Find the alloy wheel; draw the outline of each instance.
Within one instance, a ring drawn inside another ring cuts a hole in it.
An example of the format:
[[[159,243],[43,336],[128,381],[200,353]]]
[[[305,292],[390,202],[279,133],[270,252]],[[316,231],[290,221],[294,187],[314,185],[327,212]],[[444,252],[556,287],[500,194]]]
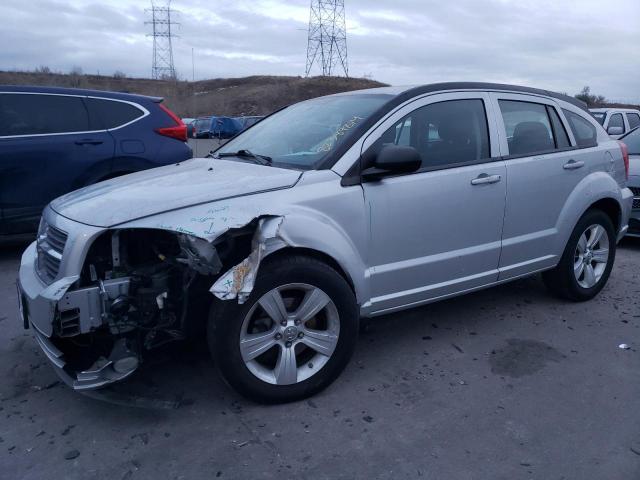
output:
[[[239,341],[240,353],[249,371],[262,381],[277,385],[292,385],[306,380],[322,369],[332,356],[337,345],[340,331],[340,318],[335,304],[325,292],[314,286],[302,283],[297,283],[277,287],[264,294],[251,308],[243,320]]]
[[[606,269],[609,259],[609,238],[604,227],[598,224],[595,224],[588,227],[579,238],[574,257],[574,275],[579,285],[583,288],[588,289],[594,287],[601,279]]]

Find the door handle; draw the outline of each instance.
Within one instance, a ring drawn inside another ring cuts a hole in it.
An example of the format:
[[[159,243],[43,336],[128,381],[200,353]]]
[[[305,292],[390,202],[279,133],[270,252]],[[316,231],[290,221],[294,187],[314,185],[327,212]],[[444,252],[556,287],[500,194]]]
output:
[[[75,141],[76,146],[77,145],[99,145],[103,143],[103,141],[102,140],[92,139],[82,139],[80,140]]]
[[[499,182],[501,180],[501,176],[499,175],[489,175],[485,173],[483,173],[476,178],[471,181],[471,185],[475,185],[492,184]]]
[[[585,165],[585,161],[576,161],[572,159],[562,167],[566,170],[573,170],[581,168]]]

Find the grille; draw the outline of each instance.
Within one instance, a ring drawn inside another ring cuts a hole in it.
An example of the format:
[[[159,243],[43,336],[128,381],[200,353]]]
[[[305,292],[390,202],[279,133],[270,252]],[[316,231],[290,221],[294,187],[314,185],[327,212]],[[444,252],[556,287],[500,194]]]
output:
[[[640,198],[634,198],[633,203],[632,209],[640,209]]]
[[[40,276],[45,283],[49,284],[56,278],[59,272],[62,256],[67,239],[67,234],[61,230],[47,224],[43,219],[39,229],[37,243],[37,269]]]
[[[61,337],[68,337],[80,334],[80,309],[75,309],[59,312],[57,316],[55,326],[57,335]]]

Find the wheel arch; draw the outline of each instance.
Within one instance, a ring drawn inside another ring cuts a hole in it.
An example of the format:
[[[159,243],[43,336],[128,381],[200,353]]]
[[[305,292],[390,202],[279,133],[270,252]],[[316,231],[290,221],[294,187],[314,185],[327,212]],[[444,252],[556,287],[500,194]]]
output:
[[[569,196],[559,216],[556,227],[559,233],[556,248],[557,252],[563,252],[566,245],[577,223],[586,212],[593,209],[599,209],[605,212],[612,220],[617,234],[619,233],[622,221],[623,204],[620,186],[608,173],[599,171],[588,175],[577,185]]]
[[[591,210],[600,210],[607,214],[610,218],[614,226],[615,231],[616,235],[620,230],[621,224],[622,209],[619,202],[615,199],[611,197],[605,197],[593,203],[589,207],[585,212]]]
[[[313,258],[328,265],[336,271],[347,283],[355,295],[356,293],[356,289],[353,280],[346,269],[335,259],[326,253],[315,249],[304,247],[287,246],[267,256],[265,261],[276,261],[280,258],[295,255],[299,255]]]

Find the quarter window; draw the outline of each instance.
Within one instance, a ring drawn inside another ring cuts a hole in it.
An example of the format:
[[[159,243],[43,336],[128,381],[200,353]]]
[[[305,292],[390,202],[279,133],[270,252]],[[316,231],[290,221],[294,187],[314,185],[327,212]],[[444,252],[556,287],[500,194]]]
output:
[[[81,132],[89,130],[88,114],[81,97],[41,94],[0,94],[0,136],[30,135]]]
[[[566,131],[555,108],[547,106],[547,110],[551,119],[554,135],[556,143],[556,148],[561,149],[570,147],[571,145]]]
[[[483,101],[479,99],[468,99],[440,102],[421,107],[405,117],[386,131],[372,148],[378,150],[386,144],[412,146],[418,150],[422,159],[422,168],[432,169],[455,166],[490,158],[489,136],[486,115]]]
[[[535,154],[554,150],[556,145],[546,105],[529,102],[505,100],[498,100],[503,118],[506,131],[510,155],[520,155]]]
[[[568,110],[563,110],[563,111],[576,140],[578,147],[591,147],[597,145],[597,131],[594,125],[580,115]]]
[[[640,126],[640,115],[635,113],[627,113],[627,118],[629,125],[630,128],[632,129],[637,127]]]
[[[92,118],[92,124],[95,122],[97,129],[113,129],[131,122],[143,116],[144,112],[140,109],[130,104],[118,101],[103,99],[88,98],[87,101],[88,108]]]

